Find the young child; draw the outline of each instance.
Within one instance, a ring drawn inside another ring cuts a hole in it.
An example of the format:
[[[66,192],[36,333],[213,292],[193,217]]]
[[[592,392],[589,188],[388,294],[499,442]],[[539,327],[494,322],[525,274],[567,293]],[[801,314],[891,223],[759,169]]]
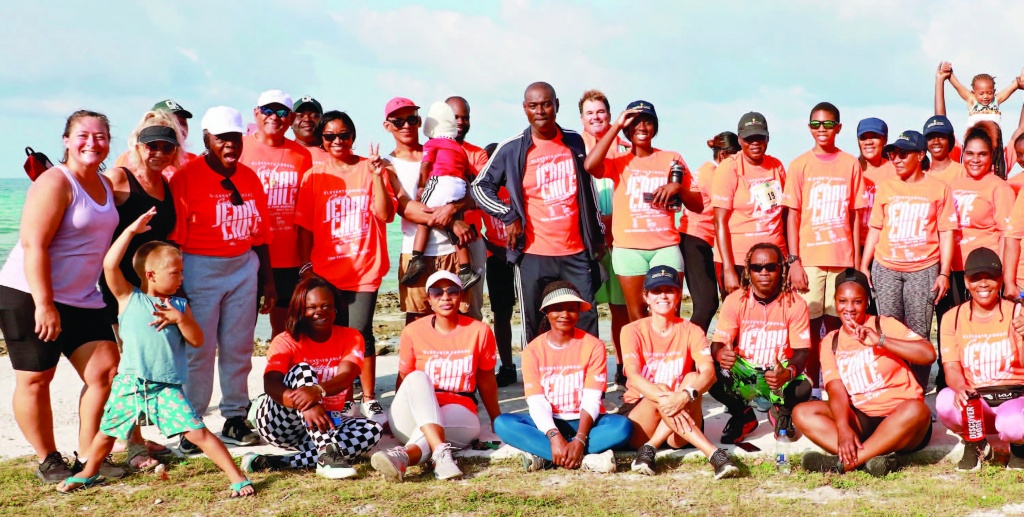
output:
[[[469,172],[469,161],[466,152],[455,139],[458,131],[456,125],[454,112],[444,101],[433,103],[424,121],[424,133],[429,139],[423,146],[423,155],[420,175],[421,201],[429,207],[440,207],[465,197]],[[424,254],[430,230],[426,225],[418,225],[411,260],[404,276],[400,279],[400,283],[407,286],[413,284],[427,269],[427,261]],[[464,244],[456,244],[459,264],[459,276],[466,291],[481,279],[480,275],[472,269],[470,262],[470,253]]]
[[[168,437],[184,433],[186,439],[198,446],[230,479],[231,497],[244,497],[256,494],[253,485],[236,465],[222,442],[207,429],[184,395],[182,386],[187,376],[185,344],[198,348],[203,342],[202,332],[186,301],[173,295],[182,284],[182,258],[179,250],[164,242],[154,241],[145,244],[134,254],[133,265],[141,280],[141,287],[132,286],[120,272],[119,264],[132,237],[150,230],[148,223],[157,212],[151,208],[127,228],[111,246],[103,262],[107,284],[118,302],[119,330],[124,346],[118,373],[114,379],[111,394],[106,403],[100,429],[87,456],[91,458],[104,458],[111,452],[116,438],[127,439],[144,413]],[[58,490],[64,493],[90,487],[98,482],[101,461],[85,462],[84,469],[59,485]]]
[[[992,121],[998,124],[1001,120],[1000,105],[1004,102],[1018,89],[1024,85],[1024,69],[1021,76],[1014,79],[1011,85],[996,94],[994,77],[988,74],[978,74],[972,79],[970,91],[958,79],[953,73],[952,66],[950,62],[942,62],[940,66],[940,75],[949,81],[968,105],[968,128],[973,127],[978,121],[987,120]]]

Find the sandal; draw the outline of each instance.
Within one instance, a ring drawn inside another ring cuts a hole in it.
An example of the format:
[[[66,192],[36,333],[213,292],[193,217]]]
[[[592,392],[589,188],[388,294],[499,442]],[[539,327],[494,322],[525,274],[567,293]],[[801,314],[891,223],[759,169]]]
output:
[[[230,485],[231,493],[231,499],[242,499],[240,498],[255,496],[256,494],[255,487],[249,479],[245,479],[245,480],[237,483],[233,483]],[[241,491],[247,487],[253,487],[253,492],[244,495]]]
[[[56,488],[58,492],[65,495],[80,490],[89,488],[102,482],[100,475],[98,474],[88,478],[71,476],[67,478],[60,484]],[[78,486],[68,488],[68,484],[74,484]]]
[[[171,449],[159,443],[147,439],[144,441],[150,455],[162,455],[170,453]],[[121,440],[117,440],[114,447],[111,452],[116,454],[128,451],[127,442]]]
[[[127,458],[126,465],[132,472],[136,473],[150,471],[162,463],[152,456],[147,446],[143,444],[132,443],[130,441],[127,445]]]

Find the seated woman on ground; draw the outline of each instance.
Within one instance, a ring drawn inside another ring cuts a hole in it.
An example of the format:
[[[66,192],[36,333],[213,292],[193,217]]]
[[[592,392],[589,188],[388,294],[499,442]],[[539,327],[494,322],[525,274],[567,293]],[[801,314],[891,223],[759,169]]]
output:
[[[476,393],[478,389],[481,400],[493,423],[500,413],[497,394],[497,384],[494,370],[497,362],[496,342],[490,326],[458,313],[463,293],[460,277],[443,269],[429,276],[425,285],[433,315],[421,318],[407,325],[402,331],[399,348],[399,372],[396,392],[387,413],[393,435],[404,445],[375,453],[371,458],[371,466],[389,481],[403,481],[407,466],[432,462],[435,478],[442,480],[460,478],[463,474],[452,456],[452,449],[465,449],[479,438],[480,432]]]
[[[983,410],[984,434],[996,434],[1010,445],[1010,457],[1007,469],[1024,469],[1024,391],[1023,338],[1024,322],[1019,305],[1007,300],[1001,300],[1002,266],[998,254],[987,248],[979,248],[972,251],[965,262],[966,283],[972,299],[946,312],[941,326],[943,367],[948,387],[939,392],[936,399],[936,412],[940,421],[950,430],[963,437],[964,451],[956,470],[972,471],[980,468],[983,461],[991,456],[992,450],[984,436],[978,441],[968,441],[962,413],[969,400],[980,396]]]
[[[624,445],[629,439],[632,426],[627,418],[617,415],[605,415],[601,399],[607,384],[607,354],[604,344],[598,339],[576,327],[580,312],[590,310],[590,304],[582,299],[577,288],[570,282],[556,280],[543,289],[541,310],[547,316],[540,328],[551,327],[530,343],[522,354],[522,373],[529,414],[505,413],[494,421],[494,432],[506,443],[523,452],[523,463],[528,472],[556,466],[568,469],[581,469],[604,473],[614,472],[616,467],[612,449]]]
[[[632,464],[632,471],[654,476],[656,449],[667,442],[671,448],[680,448],[689,443],[697,447],[708,457],[714,468],[716,480],[740,474],[725,450],[714,447],[702,432],[703,426],[701,395],[714,383],[715,373],[704,331],[696,325],[679,317],[678,312],[682,292],[678,272],[669,266],[656,266],[647,273],[643,288],[643,296],[652,316],[627,324],[621,333],[628,388],[622,399],[626,402],[617,413],[629,418],[633,425],[629,446],[639,450]]]
[[[802,457],[802,466],[807,471],[844,473],[861,466],[871,475],[880,477],[897,469],[899,464],[896,454],[916,452],[928,444],[931,434],[930,412],[924,402],[923,391],[906,363],[929,364],[935,361],[936,353],[930,342],[916,334],[893,317],[867,315],[870,289],[866,275],[849,267],[836,278],[835,301],[843,326],[825,336],[821,343],[821,363],[823,380],[829,401],[812,401],[797,406],[793,412],[794,423],[810,440],[829,453],[809,452]]]
[[[331,479],[353,478],[358,472],[348,464],[372,448],[381,439],[383,428],[378,422],[345,414],[344,408],[349,390],[361,371],[365,344],[362,336],[356,329],[334,325],[336,311],[336,291],[328,281],[314,276],[303,280],[297,285],[289,305],[285,331],[274,338],[267,353],[267,364],[264,375],[264,394],[253,400],[250,411],[254,412],[255,431],[271,444],[298,452],[287,456],[264,455],[249,453],[243,457],[242,466],[246,472],[315,468],[318,475]]]

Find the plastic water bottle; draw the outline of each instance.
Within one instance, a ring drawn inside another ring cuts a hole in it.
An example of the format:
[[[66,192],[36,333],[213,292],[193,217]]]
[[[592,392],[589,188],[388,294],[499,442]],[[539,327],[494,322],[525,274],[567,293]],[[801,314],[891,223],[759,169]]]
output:
[[[791,466],[789,460],[791,441],[785,429],[782,429],[779,434],[776,445],[776,462],[778,472],[785,475],[789,475],[791,472]]]

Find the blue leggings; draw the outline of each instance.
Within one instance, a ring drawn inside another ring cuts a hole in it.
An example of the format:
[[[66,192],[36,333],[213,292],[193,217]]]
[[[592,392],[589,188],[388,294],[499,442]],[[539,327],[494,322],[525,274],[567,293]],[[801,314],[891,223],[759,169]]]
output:
[[[552,457],[550,442],[543,431],[539,430],[527,414],[505,413],[496,418],[493,424],[494,431],[504,442],[515,448],[551,461]],[[591,429],[584,452],[586,454],[595,454],[624,445],[629,440],[632,430],[632,424],[628,418],[618,415],[600,415]],[[579,426],[579,420],[568,421],[555,418],[554,422],[561,435],[568,440],[575,436]]]

